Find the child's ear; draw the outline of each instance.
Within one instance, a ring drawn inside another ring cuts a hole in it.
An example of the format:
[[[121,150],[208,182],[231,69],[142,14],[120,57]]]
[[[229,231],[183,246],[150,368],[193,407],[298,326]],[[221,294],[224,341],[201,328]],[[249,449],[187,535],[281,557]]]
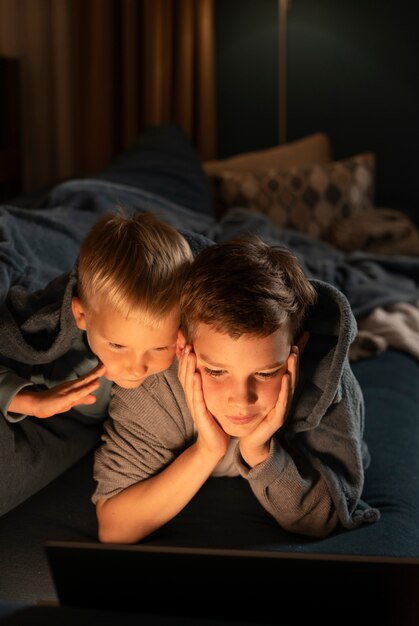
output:
[[[299,349],[299,354],[301,355],[302,354],[307,343],[310,337],[310,335],[309,331],[305,330],[298,339],[296,343]]]
[[[86,323],[86,319],[84,309],[79,298],[74,296],[72,299],[72,311],[77,327],[81,330],[86,330],[87,326]]]
[[[186,344],[186,340],[184,335],[181,329],[178,330],[178,331],[176,347],[176,355],[178,359],[180,358],[183,350]]]

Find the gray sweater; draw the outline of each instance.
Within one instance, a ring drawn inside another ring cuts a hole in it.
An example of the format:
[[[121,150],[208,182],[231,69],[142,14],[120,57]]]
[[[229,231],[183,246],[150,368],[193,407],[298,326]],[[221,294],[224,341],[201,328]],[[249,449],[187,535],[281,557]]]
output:
[[[65,381],[74,380],[89,373],[98,363],[96,356],[92,353],[85,339],[85,334],[76,327],[71,310],[71,299],[75,292],[77,277],[76,269],[56,278],[43,290],[31,293],[20,287],[15,287],[10,290],[7,303],[0,308],[0,415],[12,423],[22,420],[28,416],[9,412],[9,404],[18,392],[25,387],[34,387],[38,389],[51,388]],[[97,401],[92,405],[79,405],[74,408],[81,414],[101,420],[108,416],[107,410],[110,397],[111,382],[101,376],[100,386],[94,393]]]
[[[327,536],[339,523],[342,527],[354,528],[366,522],[376,522],[380,514],[361,499],[365,471],[370,461],[367,446],[363,440],[364,420],[364,405],[362,393],[349,364],[348,349],[356,334],[356,324],[346,297],[334,287],[324,282],[312,280],[319,296],[317,304],[311,309],[306,325],[311,334],[301,359],[299,379],[291,411],[286,423],[271,440],[270,454],[264,462],[250,469],[243,461],[236,442],[233,459],[237,473],[247,481],[259,502],[286,531],[312,536]],[[109,410],[110,418],[105,424],[102,444],[96,452],[94,474],[97,485],[92,502],[112,497],[133,484],[145,480],[162,470],[195,439],[194,425],[177,376],[176,361],[168,370],[150,377],[137,389],[127,390],[114,386]]]

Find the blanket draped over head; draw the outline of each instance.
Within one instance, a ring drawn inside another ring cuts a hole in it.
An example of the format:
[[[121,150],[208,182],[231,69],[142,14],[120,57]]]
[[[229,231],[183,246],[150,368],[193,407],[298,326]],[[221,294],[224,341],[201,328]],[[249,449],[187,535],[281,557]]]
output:
[[[330,283],[346,295],[357,320],[365,320],[379,309],[387,311],[403,302],[417,309],[419,301],[419,257],[378,255],[360,251],[346,253],[322,241],[317,240],[297,231],[275,227],[263,214],[240,208],[232,208],[219,220],[170,201],[156,194],[132,186],[95,179],[77,179],[62,183],[53,188],[42,202],[40,208],[28,209],[12,206],[0,206],[0,301],[3,305],[0,311],[0,331],[10,330],[10,315],[14,316],[15,322],[23,326],[23,332],[58,334],[64,318],[69,315],[68,306],[74,285],[74,275],[58,278],[60,274],[71,272],[76,264],[79,246],[86,233],[102,214],[114,211],[121,205],[128,211],[152,211],[176,228],[188,239],[195,255],[203,246],[249,233],[258,233],[267,243],[288,247],[295,253],[308,277]],[[6,348],[10,334],[5,334],[0,351],[16,358],[16,339]],[[42,311],[50,313],[51,307],[55,309],[55,319],[48,315],[49,328],[42,328]],[[45,302],[42,294],[33,294],[55,279]],[[72,326],[65,323],[66,332],[70,332],[64,341],[64,330],[62,349],[71,338]],[[70,277],[72,285],[67,291],[65,305],[62,299]],[[36,319],[32,318],[32,311],[36,308],[41,311]],[[45,352],[46,361],[54,357],[54,352]],[[30,361],[31,355],[27,353],[20,356]],[[20,317],[13,313],[17,307],[21,311]]]

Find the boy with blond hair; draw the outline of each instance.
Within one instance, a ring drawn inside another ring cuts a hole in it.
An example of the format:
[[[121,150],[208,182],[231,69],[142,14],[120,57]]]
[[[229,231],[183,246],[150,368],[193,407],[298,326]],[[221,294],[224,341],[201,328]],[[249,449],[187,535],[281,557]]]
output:
[[[140,388],[128,390],[115,386],[101,446],[96,450],[94,471],[97,487],[93,496],[99,524],[99,539],[104,542],[131,543],[140,541],[178,515],[211,476],[240,476],[247,481],[260,504],[285,531],[321,538],[340,528],[352,528],[378,519],[379,513],[361,500],[364,472],[370,458],[363,438],[364,408],[362,393],[349,365],[348,350],[357,328],[347,300],[334,286],[306,278],[294,255],[288,249],[270,246],[253,236],[216,244],[201,251],[190,267],[181,297],[181,326],[184,338],[177,362],[165,371],[148,378]]]
[[[27,295],[18,287],[12,289],[0,312],[0,454],[2,473],[0,484],[0,513],[5,513],[56,477],[98,443],[101,424],[107,416],[112,384],[128,389],[139,386],[147,377],[168,368],[174,356],[180,317],[179,300],[182,283],[195,252],[206,243],[205,238],[186,232],[182,234],[152,213],[137,213],[130,216],[121,211],[101,217],[83,240],[76,266],[72,271],[53,280],[44,290]]]

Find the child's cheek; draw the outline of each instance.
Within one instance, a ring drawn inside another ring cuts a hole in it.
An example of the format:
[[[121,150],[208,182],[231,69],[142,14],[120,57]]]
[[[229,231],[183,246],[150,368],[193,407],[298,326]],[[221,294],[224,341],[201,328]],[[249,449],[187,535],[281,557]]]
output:
[[[205,399],[206,395],[210,395],[212,386],[211,384],[212,380],[206,375],[200,371],[201,376],[202,388],[204,396]]]
[[[271,406],[275,406],[276,402],[277,402],[281,386],[282,375],[271,381],[266,385],[267,389],[266,388],[267,400]]]
[[[216,413],[215,407],[217,406],[217,399],[219,403],[222,399],[222,389],[219,382],[215,379],[212,378],[207,375],[201,373],[202,387],[204,399],[206,405],[209,411],[214,414]]]
[[[280,392],[282,375],[281,375],[263,383],[258,386],[257,394],[258,398],[257,403],[266,414],[277,404],[279,393]]]

